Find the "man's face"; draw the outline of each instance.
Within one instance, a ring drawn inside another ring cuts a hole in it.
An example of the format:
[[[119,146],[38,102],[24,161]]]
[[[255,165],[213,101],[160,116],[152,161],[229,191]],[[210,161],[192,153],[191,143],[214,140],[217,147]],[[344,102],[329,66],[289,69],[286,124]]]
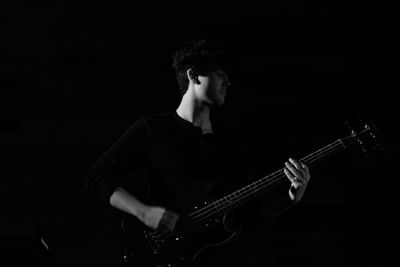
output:
[[[209,104],[219,106],[223,104],[225,100],[225,97],[227,92],[227,88],[231,85],[227,75],[223,70],[217,70],[203,76],[199,74],[198,78],[201,84],[198,87],[198,97],[202,100]]]

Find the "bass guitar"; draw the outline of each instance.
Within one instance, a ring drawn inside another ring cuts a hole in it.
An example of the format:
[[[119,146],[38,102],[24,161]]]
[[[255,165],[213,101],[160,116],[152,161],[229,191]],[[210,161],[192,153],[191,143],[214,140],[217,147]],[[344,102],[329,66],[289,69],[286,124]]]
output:
[[[174,210],[180,213],[180,217],[176,224],[175,229],[171,232],[162,232],[148,228],[134,217],[127,220],[123,220],[122,227],[127,240],[127,249],[124,257],[126,261],[132,260],[145,266],[172,267],[185,266],[195,263],[201,253],[208,248],[224,244],[232,239],[240,233],[241,228],[233,228],[229,223],[230,212],[255,198],[260,194],[264,193],[277,182],[285,178],[284,167],[241,188],[219,199],[209,199],[202,189],[203,185],[193,184],[193,190],[187,190],[187,194],[176,197]],[[353,130],[350,135],[337,140],[300,159],[304,163],[311,166],[316,164],[353,144],[359,144],[365,153],[368,144],[374,148],[378,148],[376,127],[366,125],[358,132]]]

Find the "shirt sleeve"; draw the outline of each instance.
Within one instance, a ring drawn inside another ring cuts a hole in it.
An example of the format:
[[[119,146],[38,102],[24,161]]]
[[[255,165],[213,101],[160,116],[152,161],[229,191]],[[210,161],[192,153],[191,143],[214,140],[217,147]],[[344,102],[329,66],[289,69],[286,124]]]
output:
[[[145,167],[147,158],[147,148],[149,133],[149,128],[144,116],[129,127],[121,136],[94,164],[87,173],[85,177],[85,187],[88,191],[107,203],[108,203],[111,196],[117,187],[121,185],[125,176],[131,172]]]

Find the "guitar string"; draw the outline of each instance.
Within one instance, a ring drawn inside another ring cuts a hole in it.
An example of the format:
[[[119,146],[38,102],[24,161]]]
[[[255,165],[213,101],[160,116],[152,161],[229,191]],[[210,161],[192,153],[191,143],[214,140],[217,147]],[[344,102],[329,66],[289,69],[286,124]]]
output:
[[[252,196],[259,191],[263,190],[266,186],[271,184],[279,180],[283,177],[285,177],[283,170],[283,168],[270,175],[260,179],[245,187],[241,189],[236,191],[231,194],[220,199],[212,203],[204,208],[209,208],[213,204],[217,203],[218,204],[213,206],[222,211],[227,208],[229,213],[229,207],[244,200],[250,196]],[[304,162],[314,163],[319,160],[323,158],[323,156],[329,155],[336,151],[339,147],[342,150],[346,148],[345,142],[343,141],[349,137],[339,139],[324,147],[312,153],[300,160]],[[356,135],[360,136],[359,137],[367,132],[368,133],[370,129],[366,128]],[[193,219],[191,218],[187,218],[191,215],[195,213],[195,212],[185,217],[188,219]],[[266,184],[267,182],[273,180],[275,180],[270,183]],[[192,218],[194,219],[198,218],[198,216]],[[280,175],[275,179],[277,174]],[[250,190],[245,188],[250,187]],[[261,188],[256,188],[260,186],[261,184]],[[353,138],[355,136],[350,136]],[[240,191],[245,191],[244,193]],[[235,194],[238,193],[238,196]],[[224,206],[221,208],[219,207]],[[268,177],[271,176],[271,178]]]
[[[216,213],[219,215],[218,213],[225,208],[229,207],[232,203],[225,204],[227,197],[234,195],[230,198],[230,202],[233,199],[233,204],[239,203],[249,197],[254,195],[254,193],[263,190],[268,186],[276,182],[285,176],[274,177],[277,173],[282,175],[282,169],[272,174],[261,179],[233,193],[210,204],[205,207],[186,216],[184,221],[180,223],[178,227],[183,228],[189,223],[191,223],[191,219],[195,224],[201,221],[193,221],[197,217],[201,216],[217,208],[217,211],[210,214],[211,216]],[[303,162],[308,160],[312,163],[320,159],[323,155],[323,153],[329,154],[332,152],[331,149],[335,150],[338,146],[344,149],[346,148],[344,141],[350,139],[358,138],[365,134],[370,132],[370,128],[366,127],[360,132],[335,141],[328,145],[324,147],[301,159]],[[257,183],[261,183],[262,188],[256,189],[253,193],[254,188],[252,188],[248,191],[242,194],[240,191],[245,191],[247,187],[256,187],[261,185],[256,185]],[[195,214],[200,212],[205,211],[198,216],[194,217],[189,217]],[[235,199],[238,197],[234,193],[239,192],[239,199]],[[154,231],[153,235],[158,233],[158,231]],[[166,233],[162,233],[157,237],[161,236]],[[269,180],[268,179],[269,176],[273,176]],[[322,151],[321,155],[317,155]],[[225,207],[220,208],[220,207],[225,205]],[[223,214],[225,214],[230,211],[228,211]],[[246,195],[243,197],[244,194],[248,194]],[[211,217],[208,216],[204,218]],[[272,181],[269,183],[267,182]],[[309,159],[306,158],[309,157]]]
[[[191,223],[194,224],[198,223],[205,219],[207,219],[215,214],[220,215],[219,213],[228,207],[228,210],[222,214],[229,212],[229,207],[239,203],[240,206],[240,201],[245,201],[250,195],[250,197],[274,183],[285,177],[282,169],[281,169],[265,177],[260,179],[245,187],[208,205],[200,210],[194,212],[185,217],[184,221],[180,223],[178,230],[183,229],[185,227],[190,226]],[[318,160],[322,159],[323,156],[331,154],[339,147],[345,150],[346,146],[344,140],[352,138],[353,140],[355,135],[339,139],[324,147],[316,151],[300,160],[304,162],[309,161],[310,164],[314,163]],[[371,130],[367,127],[357,134],[358,138]],[[194,221],[198,218],[210,212],[213,212],[200,220]],[[156,238],[161,236],[169,233],[163,233]],[[226,203],[228,198],[230,196],[229,203]],[[253,187],[249,189],[244,190],[248,187]],[[245,191],[243,194],[239,191]],[[202,210],[203,212],[197,215],[197,213],[201,212]],[[237,196],[235,192],[239,192]],[[213,211],[216,207],[217,211]],[[198,215],[194,217],[189,216]],[[157,232],[154,232],[155,235]]]
[[[226,200],[221,201],[228,196],[216,201],[206,207],[205,208],[209,208],[204,211],[204,208],[202,213],[198,214],[194,217],[185,217],[186,220],[181,223],[176,230],[181,230],[187,227],[200,222],[216,214],[220,215],[219,213],[225,209],[231,205],[232,207],[232,203],[228,203],[225,205]],[[251,184],[257,189],[252,189],[247,191],[241,195],[239,195],[240,199],[238,200],[233,200],[237,203],[246,200],[249,196],[252,197],[256,193],[264,189],[268,186],[276,182],[285,177],[283,168]],[[337,141],[309,155],[300,161],[309,161],[309,163],[313,163],[320,158],[325,155],[329,154],[337,149],[338,146],[342,147],[342,144],[340,140]],[[153,237],[157,239],[164,237],[167,238],[173,234],[171,233],[161,233],[160,235]],[[191,216],[195,213],[187,215]],[[223,214],[229,212],[229,207],[228,211]],[[156,232],[152,234],[158,234]],[[255,186],[255,184],[259,184]],[[198,219],[200,216],[200,220]],[[326,148],[329,147],[329,149]]]
[[[237,202],[239,205],[241,201],[246,200],[247,197],[252,196],[259,191],[265,189],[265,183],[272,180],[276,181],[280,179],[280,175],[284,174],[284,168],[279,170],[244,187],[214,202],[216,208],[218,208],[222,206],[222,210],[228,208],[229,210],[229,206],[235,205]],[[331,144],[316,152],[315,152],[300,160],[304,162],[312,160],[318,160],[323,153],[330,154],[332,151],[325,153],[330,150],[335,150],[338,145],[332,142]],[[191,213],[185,218],[187,218],[195,213]],[[324,150],[322,154],[321,150]],[[277,177],[279,179],[273,179]],[[260,187],[262,188],[257,188]]]
[[[186,220],[179,225],[177,230],[181,230],[187,227],[200,222],[205,219],[207,219],[215,214],[220,215],[220,212],[228,208],[228,209],[225,213],[229,212],[229,205],[233,206],[232,203],[225,204],[226,200],[221,201],[221,199],[207,206],[208,210],[194,217],[186,218]],[[240,203],[240,201],[245,201],[249,196],[252,197],[256,193],[264,189],[268,186],[278,181],[284,177],[283,169],[280,169],[272,174],[261,179],[253,183],[253,191],[250,190],[244,193],[239,194],[239,199],[234,199],[236,196],[233,197],[233,203]],[[333,151],[328,150],[335,150],[338,144],[332,143],[326,147],[321,149],[311,154],[303,159],[301,161],[310,161],[310,163],[319,159],[320,159],[323,154],[329,154]],[[158,239],[162,237],[167,238],[173,234],[171,233],[160,233],[162,234],[157,236],[154,238]],[[204,216],[200,220],[197,218]],[[189,216],[194,214],[192,212]],[[158,233],[156,231],[153,235]],[[232,201],[232,198],[229,200]],[[325,148],[329,147],[329,149]],[[321,150],[323,150],[322,154]]]
[[[179,230],[200,222],[205,219],[207,219],[211,216],[218,214],[226,209],[228,209],[225,213],[229,212],[229,207],[246,200],[250,197],[264,189],[268,186],[280,180],[285,177],[284,168],[283,168],[269,175],[262,178],[245,187],[238,190],[233,193],[218,200],[203,208],[188,215],[178,226],[175,230]],[[329,155],[339,147],[344,147],[342,142],[340,139],[320,149],[301,159],[301,161],[306,162],[313,163],[325,155]],[[152,238],[158,239],[162,238],[165,239],[172,235],[172,233],[162,233]],[[238,191],[238,196],[234,194]],[[156,230],[153,234],[157,234]],[[230,199],[227,197],[231,196]],[[244,191],[246,192],[239,192]]]
[[[274,176],[281,173],[284,170],[282,169],[279,170],[254,182],[251,184],[236,191],[235,192],[216,201],[214,201],[214,203],[219,202],[223,202],[222,199],[227,199],[229,195],[230,196],[233,195],[233,199],[234,198],[238,197],[234,194],[239,194],[239,197],[244,194],[248,193],[250,190],[254,190],[254,186],[255,187],[259,186],[258,184],[266,182],[275,178]],[[313,153],[301,160],[304,161],[312,160],[313,156],[317,158],[321,156],[316,154],[321,153],[321,151],[318,151],[318,153],[316,152]],[[188,215],[188,216],[185,217],[188,218],[199,213],[200,212],[205,209],[207,209],[207,207],[202,208],[204,209],[199,210]],[[330,146],[329,150],[334,149],[335,149],[337,144],[333,144],[328,145]],[[327,152],[327,147],[324,148],[324,152],[323,153]],[[218,205],[223,205],[223,203],[218,203]],[[239,192],[241,191],[246,191],[244,192]],[[251,189],[246,189],[246,188],[250,188]]]

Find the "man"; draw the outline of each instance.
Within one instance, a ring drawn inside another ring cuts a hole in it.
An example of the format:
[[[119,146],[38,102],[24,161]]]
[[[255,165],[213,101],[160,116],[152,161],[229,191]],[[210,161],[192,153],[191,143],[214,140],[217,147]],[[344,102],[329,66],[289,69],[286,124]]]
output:
[[[188,191],[187,198],[193,198],[201,202],[201,195],[197,196],[197,192],[204,192],[217,198],[227,191],[223,184],[235,183],[224,176],[222,167],[227,168],[222,162],[224,158],[221,134],[215,131],[211,111],[224,104],[226,95],[231,84],[224,67],[224,53],[215,43],[202,40],[189,42],[174,55],[173,64],[182,98],[176,111],[142,117],[127,130],[108,151],[104,153],[94,165],[86,177],[86,187],[113,207],[136,219],[142,224],[161,233],[173,232],[184,209],[180,207],[185,198],[181,198],[176,206],[176,196],[184,196]],[[285,164],[284,172],[291,183],[289,190],[288,202],[295,203],[301,200],[310,178],[309,170],[303,163],[290,158]],[[131,171],[145,168],[148,179],[148,186],[132,186],[128,189],[124,184],[125,178]],[[250,216],[247,212],[240,216]],[[231,170],[235,167],[230,165]]]

